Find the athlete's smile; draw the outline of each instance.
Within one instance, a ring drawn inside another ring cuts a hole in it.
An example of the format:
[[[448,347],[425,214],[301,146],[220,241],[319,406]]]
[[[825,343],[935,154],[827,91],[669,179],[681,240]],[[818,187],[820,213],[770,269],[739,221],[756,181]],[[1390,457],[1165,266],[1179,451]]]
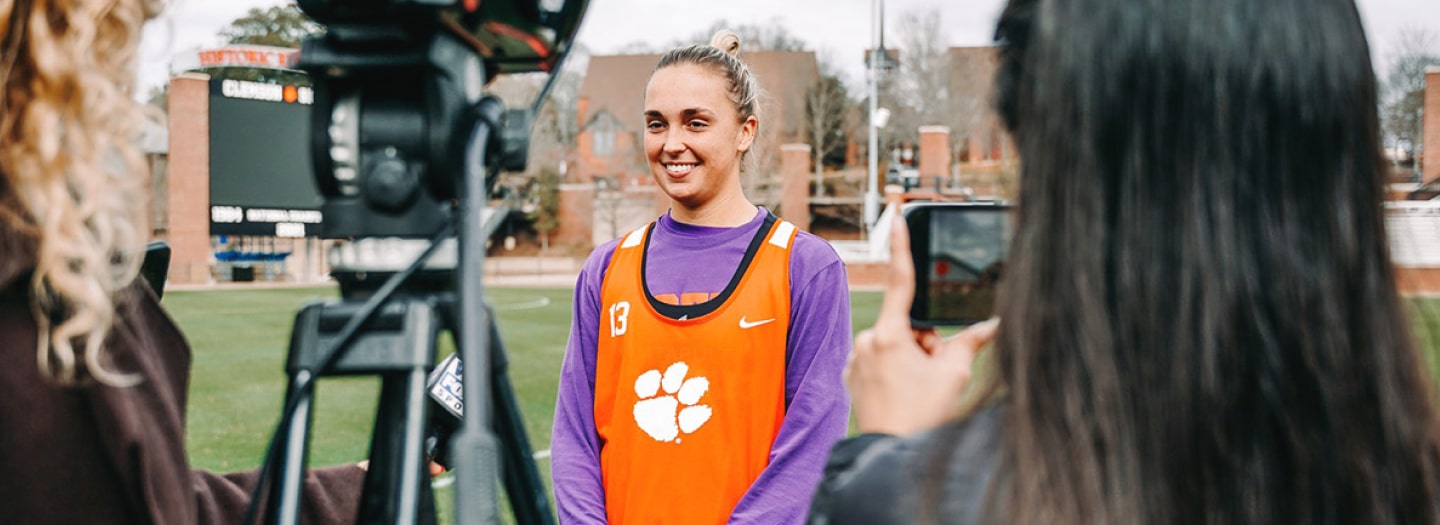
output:
[[[683,176],[691,172],[699,163],[684,163],[673,162],[669,163],[662,163],[668,175],[673,176]]]

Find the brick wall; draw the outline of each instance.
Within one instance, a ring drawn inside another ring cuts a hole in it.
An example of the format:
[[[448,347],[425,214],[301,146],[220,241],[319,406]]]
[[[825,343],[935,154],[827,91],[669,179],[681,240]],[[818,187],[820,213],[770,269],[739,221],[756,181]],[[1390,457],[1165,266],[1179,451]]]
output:
[[[552,234],[550,242],[552,246],[572,251],[579,255],[591,248],[591,235],[594,212],[595,186],[589,183],[574,183],[572,184],[562,184],[559,189],[559,206],[558,227]]]
[[[1398,289],[1402,295],[1426,295],[1431,296],[1440,295],[1440,268],[1417,268],[1397,267],[1396,272],[1396,278]]]
[[[813,178],[811,162],[811,147],[807,144],[792,144],[781,145],[781,166],[782,188],[779,216],[795,225],[799,229],[808,231],[810,229],[811,217],[809,206],[810,183]]]
[[[1426,72],[1424,103],[1423,148],[1422,181],[1432,182],[1440,177],[1440,67],[1429,67]]]
[[[643,184],[648,178],[647,168],[643,162],[643,144],[638,143],[636,134],[628,131],[604,131],[613,135],[613,148],[608,155],[597,155],[594,148],[597,132],[587,129],[577,136],[576,162],[573,177],[568,177],[569,181],[579,183],[590,182],[599,176],[615,178],[630,184]]]
[[[949,147],[949,139],[950,129],[945,126],[920,126],[919,131],[920,141],[918,154],[919,160],[917,168],[920,178],[920,187],[931,189],[938,187],[935,180],[939,179],[942,183],[949,177],[951,162]]]
[[[172,252],[168,280],[176,284],[203,284],[211,281],[211,252],[209,222],[209,76],[200,74],[187,73],[174,78],[170,82],[168,99],[169,131],[169,159],[167,208],[168,212],[167,236]]]

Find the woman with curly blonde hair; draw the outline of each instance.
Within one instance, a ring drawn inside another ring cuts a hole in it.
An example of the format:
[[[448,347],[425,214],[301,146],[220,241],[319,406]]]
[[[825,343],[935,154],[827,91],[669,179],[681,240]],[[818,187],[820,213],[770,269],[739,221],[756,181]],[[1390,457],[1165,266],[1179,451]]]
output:
[[[1,2],[0,103],[0,388],[0,496],[0,523],[156,523],[233,522],[241,518],[255,472],[222,476],[190,469],[184,449],[184,421],[190,350],[179,330],[161,309],[153,293],[136,279],[146,237],[147,172],[137,144],[145,115],[133,98],[135,54],[142,24],[160,10],[157,0],[9,0]],[[354,466],[311,470],[306,513],[309,522],[348,522],[354,520],[364,471]]]

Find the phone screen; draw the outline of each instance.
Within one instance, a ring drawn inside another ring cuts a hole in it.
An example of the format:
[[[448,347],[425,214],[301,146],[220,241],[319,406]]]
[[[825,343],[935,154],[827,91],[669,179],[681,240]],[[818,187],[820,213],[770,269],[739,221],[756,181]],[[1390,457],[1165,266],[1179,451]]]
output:
[[[988,203],[935,203],[914,205],[905,212],[911,235],[911,248],[916,270],[916,295],[911,311],[912,323],[923,326],[972,324],[992,318],[1010,234],[1008,205]]]

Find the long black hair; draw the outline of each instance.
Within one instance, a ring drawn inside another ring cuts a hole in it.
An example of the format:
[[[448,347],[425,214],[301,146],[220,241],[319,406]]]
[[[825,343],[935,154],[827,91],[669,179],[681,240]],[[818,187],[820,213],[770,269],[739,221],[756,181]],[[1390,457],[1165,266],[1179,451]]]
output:
[[[999,309],[1003,320],[995,348],[997,392],[1004,392],[1003,441],[999,472],[991,488],[989,517],[1001,523],[1435,523],[1437,519],[1437,418],[1395,287],[1383,219],[1383,187],[1374,72],[1361,22],[1352,0],[1011,0],[996,29],[1001,52],[995,101],[1021,156],[1016,232]]]

